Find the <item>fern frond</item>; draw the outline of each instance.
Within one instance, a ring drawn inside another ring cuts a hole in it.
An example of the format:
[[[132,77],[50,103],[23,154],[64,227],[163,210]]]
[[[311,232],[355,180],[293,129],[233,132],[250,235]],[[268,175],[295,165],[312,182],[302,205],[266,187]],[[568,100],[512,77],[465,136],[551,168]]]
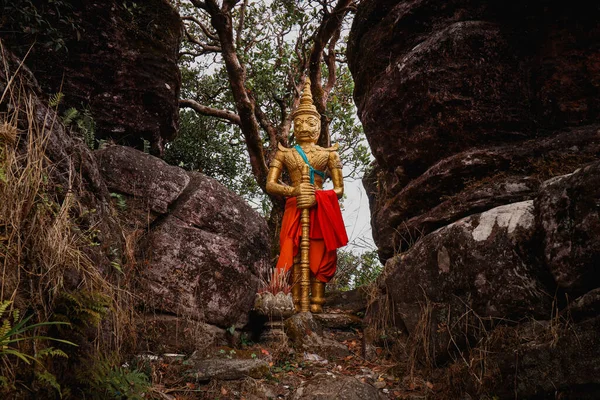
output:
[[[52,347],[48,347],[41,350],[37,353],[38,358],[47,357],[57,357],[68,358],[68,356],[64,351]]]
[[[59,105],[60,105],[64,97],[64,93],[60,92],[58,92],[50,97],[48,104],[50,107],[55,108]]]
[[[0,302],[0,317],[2,316],[7,309],[12,303],[12,301],[7,300]]]
[[[37,380],[43,384],[44,384],[53,388],[58,392],[60,397],[62,398],[62,393],[60,384],[58,383],[55,375],[45,370],[41,371],[36,371],[35,376]]]
[[[66,127],[67,126],[71,125],[76,118],[78,118],[79,114],[80,114],[78,110],[77,109],[72,107],[66,110],[63,115],[63,123]]]

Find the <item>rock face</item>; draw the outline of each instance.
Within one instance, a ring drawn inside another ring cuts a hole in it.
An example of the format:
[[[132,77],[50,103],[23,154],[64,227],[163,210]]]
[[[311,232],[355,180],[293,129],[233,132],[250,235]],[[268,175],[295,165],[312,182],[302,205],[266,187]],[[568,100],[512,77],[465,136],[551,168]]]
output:
[[[600,272],[597,268],[600,264],[600,240],[598,236],[600,232],[600,164],[598,162],[580,169],[569,175],[557,177],[548,181],[543,185],[537,202],[538,206],[537,220],[543,232],[544,258],[558,286],[572,294],[580,294],[600,286]]]
[[[239,197],[212,179],[198,173],[187,173],[152,156],[135,150],[118,146],[110,146],[106,149],[95,152],[103,173],[107,178],[110,190],[132,199],[131,204],[141,206],[135,201],[135,196],[148,196],[148,202],[141,205],[151,217],[147,235],[141,240],[140,256],[143,260],[139,273],[141,304],[147,311],[178,316],[200,321],[223,328],[243,325],[253,304],[260,277],[268,269],[270,250],[266,222]],[[145,214],[133,211],[134,215]]]
[[[168,165],[163,161],[157,158],[139,154],[140,152],[130,147],[113,146],[94,152],[101,172],[107,185],[110,189],[125,193],[134,197],[144,199],[149,209],[158,214],[166,213],[169,205],[179,197],[190,181],[190,177],[182,169]],[[118,170],[118,174],[111,173]]]
[[[6,23],[3,30],[8,32],[5,40],[23,56],[35,42],[27,57],[27,61],[46,94],[64,93],[64,107],[89,108],[95,123],[96,138],[112,139],[119,143],[143,148],[143,139],[150,141],[153,153],[161,155],[165,141],[175,138],[178,127],[178,99],[181,79],[177,65],[177,55],[182,29],[182,23],[177,13],[167,0],[154,0],[141,2],[108,0],[98,1],[85,0],[77,2],[57,2],[53,4],[35,6],[48,25],[37,26],[35,18],[23,18],[34,9],[5,7]],[[39,32],[35,37],[31,32]]]
[[[389,260],[385,267],[389,271],[380,282],[383,290],[390,298],[397,313],[397,322],[413,335],[420,329],[426,328],[432,332],[432,350],[435,356],[446,354],[449,332],[462,337],[461,332],[451,332],[437,327],[443,326],[450,330],[463,327],[455,322],[467,315],[472,314],[481,318],[506,318],[516,320],[527,317],[545,318],[551,308],[552,299],[542,280],[538,261],[531,253],[532,239],[535,231],[533,201],[526,201],[497,208],[459,220],[426,236],[406,252]],[[429,320],[424,327],[423,315]]]
[[[444,368],[454,360],[449,376],[464,363],[472,377],[478,372],[483,379],[462,391],[478,398],[481,393],[503,397],[544,397],[554,392],[576,397],[588,388],[596,394],[598,353],[585,348],[595,346],[593,318],[598,318],[598,300],[600,247],[599,188],[600,126],[600,4],[574,7],[558,2],[504,2],[369,0],[361,2],[351,30],[348,52],[349,65],[355,80],[355,97],[359,115],[375,157],[373,168],[363,180],[370,200],[373,231],[385,269],[378,283],[379,293],[365,314],[368,321],[385,320],[395,336],[405,339],[404,356]],[[577,362],[583,373],[577,376],[559,366],[579,352],[587,352]],[[483,353],[491,355],[483,371],[473,371]],[[544,326],[533,335],[529,325]],[[554,354],[554,346],[564,346]]]
[[[0,92],[6,93],[5,100],[0,106],[4,114],[7,110],[22,109],[19,124],[20,134],[18,139],[23,152],[27,152],[27,133],[29,124],[35,124],[38,131],[45,134],[45,154],[52,168],[49,169],[54,186],[52,194],[64,199],[64,188],[70,188],[81,208],[72,216],[78,219],[79,227],[82,231],[94,228],[97,247],[88,246],[88,254],[101,271],[108,267],[109,261],[102,249],[120,245],[120,238],[115,233],[117,229],[117,222],[111,214],[109,193],[98,169],[96,161],[91,152],[80,139],[72,137],[69,131],[62,124],[55,122],[59,118],[53,109],[47,105],[47,101],[32,71],[16,56],[10,52],[4,39],[0,43],[3,49],[0,57],[5,66],[0,73]],[[29,99],[27,106],[31,112],[31,120],[27,119],[24,110],[24,104],[19,103],[19,97]]]
[[[574,8],[555,2],[550,5],[529,1],[500,6],[492,2],[477,3],[460,1],[437,3],[428,1],[372,0],[362,3],[354,21],[348,50],[349,64],[355,80],[355,96],[359,114],[377,164],[366,183],[370,196],[375,239],[384,260],[407,247],[414,238],[468,215],[501,205],[534,198],[537,188],[535,181],[568,172],[598,157],[598,120],[600,116],[600,53],[594,44],[600,40],[597,5]]]
[[[284,321],[284,326],[285,332],[288,337],[297,351],[308,352],[306,353],[316,354],[324,359],[341,358],[350,354],[346,346],[330,338],[324,336],[323,328],[316,320],[311,313],[298,313]]]
[[[328,373],[326,374],[317,374],[311,379],[300,386],[292,396],[293,400],[323,400],[335,398],[353,400],[374,400],[382,398],[377,389],[352,377]]]

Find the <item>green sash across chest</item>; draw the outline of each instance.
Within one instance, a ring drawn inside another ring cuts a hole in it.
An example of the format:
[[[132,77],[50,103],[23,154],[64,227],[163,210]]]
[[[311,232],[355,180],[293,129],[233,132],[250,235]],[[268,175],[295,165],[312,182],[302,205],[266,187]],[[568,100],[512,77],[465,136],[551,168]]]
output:
[[[297,151],[309,168],[310,183],[314,185],[314,180],[315,174],[319,175],[322,179],[325,179],[325,173],[322,171],[314,169],[309,162],[307,157],[300,145],[295,145],[294,147],[296,151]]]

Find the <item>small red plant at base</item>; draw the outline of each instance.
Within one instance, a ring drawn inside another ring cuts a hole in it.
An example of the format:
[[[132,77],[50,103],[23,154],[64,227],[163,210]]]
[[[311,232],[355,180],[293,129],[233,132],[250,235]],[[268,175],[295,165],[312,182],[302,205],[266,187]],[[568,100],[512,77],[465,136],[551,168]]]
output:
[[[285,271],[278,268],[273,268],[269,273],[266,280],[261,276],[261,283],[258,292],[260,294],[265,293],[269,293],[276,294],[282,292],[285,294],[289,294],[291,291],[291,285],[289,281],[290,271]]]

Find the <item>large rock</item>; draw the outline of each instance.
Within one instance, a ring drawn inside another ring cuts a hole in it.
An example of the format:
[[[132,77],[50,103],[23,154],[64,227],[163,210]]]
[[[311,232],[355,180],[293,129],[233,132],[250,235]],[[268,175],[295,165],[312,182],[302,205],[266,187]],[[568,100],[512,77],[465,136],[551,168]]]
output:
[[[299,351],[312,354],[316,354],[324,359],[331,359],[342,358],[350,355],[348,347],[341,343],[325,336],[321,325],[311,313],[303,312],[305,313],[298,313],[284,321],[284,326],[285,332],[295,349]]]
[[[182,24],[178,14],[168,0],[130,1],[107,0],[97,1],[86,0],[75,2],[32,2],[28,5],[18,2],[3,9],[3,36],[23,56],[28,52],[27,61],[44,91],[49,94],[64,93],[63,108],[74,107],[81,110],[88,107],[95,123],[96,136],[100,139],[112,139],[122,144],[143,148],[143,139],[149,140],[154,154],[161,154],[165,142],[174,138],[178,128],[178,99],[181,81],[177,64],[179,44],[182,32]],[[33,16],[34,10],[45,19],[41,22]]]
[[[370,0],[361,3],[353,24],[348,48],[349,64],[356,83],[355,95],[360,116],[377,161],[391,171],[400,165],[412,178],[443,157],[476,145],[513,141],[538,136],[536,125],[553,127],[559,124],[582,124],[596,121],[600,111],[597,93],[599,88],[598,49],[591,44],[598,40],[598,4],[573,8],[557,1],[548,5],[538,1],[512,2],[509,7],[491,2],[468,2],[456,0],[439,3],[423,0]]]
[[[374,234],[383,261],[408,248],[421,236],[463,217],[501,205],[536,198],[540,180],[565,173],[598,158],[598,121],[600,117],[600,51],[594,44],[600,40],[598,5],[571,7],[565,3],[529,1],[504,4],[494,2],[370,0],[361,2],[352,27],[348,49],[349,65],[355,81],[355,98],[366,135],[376,160],[376,166],[365,181],[370,199]]]
[[[182,318],[176,315],[166,314],[149,313],[138,316],[136,323],[137,341],[136,345],[138,350],[152,354],[179,353],[191,354],[196,351],[203,354],[217,347],[228,344],[228,337],[225,330],[209,324],[189,318]]]
[[[140,242],[139,255],[142,261],[138,280],[141,304],[148,312],[174,315],[226,328],[243,325],[253,304],[260,277],[265,275],[269,266],[270,244],[266,221],[241,198],[214,180],[199,173],[187,173],[179,168],[170,166],[155,157],[133,149],[119,146],[111,146],[95,152],[111,189],[125,196],[128,206],[143,207],[143,211],[132,209],[127,211],[135,219],[140,215],[146,215],[150,222],[147,226],[142,225],[148,232]],[[134,203],[136,196],[146,201]]]
[[[354,377],[330,373],[325,373],[316,375],[308,381],[300,385],[293,394],[291,398],[294,400],[326,400],[333,399],[358,400],[374,400],[383,398],[377,389],[370,385],[362,382]]]
[[[580,294],[600,286],[600,238],[600,162],[596,162],[567,175],[554,178],[544,183],[536,201],[537,207],[536,217],[543,233],[544,259],[559,287],[564,289],[572,294]]]
[[[402,183],[395,174],[391,179],[381,168],[376,168],[364,180],[370,200],[374,238],[378,244],[380,255],[384,260],[399,252],[407,249],[420,237],[461,218],[502,205],[536,198],[542,181],[552,176],[571,172],[579,166],[596,159],[600,151],[600,124],[567,129],[550,137],[524,142],[518,146],[506,145],[467,150],[439,161],[418,177],[407,183]]]
[[[106,184],[110,190],[119,192],[143,200],[147,205],[149,209],[156,213],[166,213],[169,205],[179,197],[190,181],[189,177],[183,169],[169,165],[162,160],[129,147],[119,146],[108,146],[107,148],[95,152],[95,156]]]
[[[600,398],[600,336],[597,331],[600,327],[600,318],[596,317],[576,325],[560,320],[524,323],[516,327],[504,327],[500,332],[492,333],[493,340],[485,342],[486,346],[480,349],[485,353],[484,359],[471,358],[473,365],[484,365],[488,373],[482,380],[483,386],[478,385],[469,374],[479,370],[475,369],[470,371],[462,364],[463,375],[455,378],[456,386],[462,387],[474,397],[483,392],[492,393],[500,399],[519,398],[557,398],[573,400],[590,400]],[[502,371],[493,375],[493,371]],[[469,380],[471,384],[464,387]],[[452,398],[460,398],[458,394]]]
[[[591,320],[598,315],[598,272],[600,226],[598,222],[598,162],[600,151],[600,4],[577,5],[534,0],[499,2],[489,1],[367,0],[360,3],[350,35],[348,61],[354,80],[358,113],[376,160],[364,180],[371,207],[373,234],[382,262],[388,261],[378,284],[379,291],[367,313],[367,321],[392,323],[391,334],[407,339],[402,357],[412,365],[419,360],[430,366],[452,352],[454,362],[448,373],[464,365],[470,378],[454,381],[458,393],[450,398],[462,398],[462,382],[476,382],[471,395],[530,398],[597,392],[597,351],[585,349],[596,346]],[[543,337],[531,337],[524,320],[542,319]],[[514,340],[499,347],[503,333],[512,331]],[[570,370],[569,358],[577,358],[577,351],[586,352]],[[585,346],[575,345],[579,334]],[[488,381],[501,382],[492,389]],[[553,346],[564,346],[553,355]]]
[[[445,356],[449,348],[459,347],[458,340],[463,340],[471,334],[459,321],[495,320],[516,320],[526,317],[549,318],[552,300],[538,261],[531,250],[535,232],[533,201],[527,201],[498,207],[483,213],[462,219],[425,236],[409,250],[389,260],[384,277],[379,283],[381,290],[389,296],[397,317],[396,323],[414,337],[428,331],[431,336],[431,351],[436,358]]]
[[[596,288],[577,298],[571,303],[561,312],[561,316],[567,320],[572,320],[576,322],[590,318],[593,318],[600,315],[600,288]]]
[[[330,313],[338,312],[340,311],[352,314],[363,313],[367,307],[368,297],[368,289],[365,287],[359,287],[355,289],[347,291],[326,291],[326,301],[324,307],[324,311]]]

